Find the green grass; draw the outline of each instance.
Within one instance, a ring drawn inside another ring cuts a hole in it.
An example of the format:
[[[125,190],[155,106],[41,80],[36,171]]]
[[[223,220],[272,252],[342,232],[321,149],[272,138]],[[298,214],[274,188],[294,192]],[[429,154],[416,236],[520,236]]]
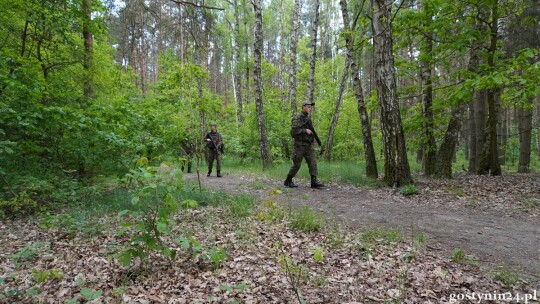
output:
[[[364,243],[373,244],[380,241],[387,243],[396,243],[403,240],[402,230],[398,229],[390,228],[377,227],[371,228],[364,229],[360,235],[360,241]]]
[[[333,182],[346,183],[350,183],[357,186],[365,186],[371,188],[381,187],[383,185],[376,180],[365,177],[365,167],[364,163],[351,161],[345,161],[327,162],[319,159],[317,162],[318,168],[318,179],[325,183]],[[235,173],[247,173],[256,176],[264,175],[277,180],[285,180],[288,172],[292,164],[291,160],[276,162],[273,167],[263,171],[260,162],[243,161],[239,158],[233,157],[229,157],[224,165],[224,171]],[[309,183],[310,176],[307,164],[303,161],[300,169],[298,173],[295,177],[295,182],[300,182]]]
[[[313,232],[320,231],[323,226],[325,221],[323,216],[319,213],[315,212],[308,207],[304,206],[293,210],[289,216],[291,228],[306,232]]]

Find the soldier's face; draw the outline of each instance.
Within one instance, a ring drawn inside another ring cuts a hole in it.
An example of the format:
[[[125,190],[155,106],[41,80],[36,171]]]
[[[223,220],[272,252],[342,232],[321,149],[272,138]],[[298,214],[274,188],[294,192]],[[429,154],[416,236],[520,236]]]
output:
[[[211,129],[214,133],[216,130],[216,126],[212,125],[211,128]]]
[[[303,112],[307,113],[311,113],[312,111],[312,105],[304,105],[302,108]]]

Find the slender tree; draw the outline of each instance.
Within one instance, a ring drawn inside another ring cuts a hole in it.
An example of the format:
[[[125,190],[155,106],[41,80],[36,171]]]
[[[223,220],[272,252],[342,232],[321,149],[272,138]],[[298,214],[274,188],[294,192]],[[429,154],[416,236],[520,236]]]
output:
[[[254,59],[254,73],[255,97],[258,129],[262,164],[264,169],[266,169],[272,166],[272,159],[268,143],[267,134],[264,116],[264,109],[262,95],[262,71],[261,71],[263,47],[262,13],[262,0],[253,0],[252,3],[254,8],[256,21],[255,32]]]
[[[500,93],[500,89],[492,86],[486,89],[486,96],[488,108],[488,117],[486,131],[484,135],[485,139],[479,161],[478,174],[489,174],[497,176],[502,174],[501,167],[499,162],[498,145],[497,125],[498,119],[498,96]],[[487,54],[487,63],[491,71],[495,69],[495,58],[497,50],[499,18],[499,0],[494,0],[491,6],[491,16],[489,25],[490,37],[490,43]]]
[[[373,145],[371,131],[371,126],[367,110],[364,99],[362,83],[359,76],[359,71],[355,59],[355,45],[352,33],[356,24],[351,25],[349,19],[349,14],[347,4],[345,0],[340,0],[340,4],[341,8],[344,26],[344,34],[347,51],[347,61],[346,65],[350,65],[355,95],[357,103],[357,107],[360,118],[364,149],[364,155],[366,163],[366,176],[373,178],[378,178],[378,173],[374,148]]]
[[[292,22],[291,52],[291,69],[289,81],[289,97],[291,108],[293,116],[297,110],[297,84],[296,80],[297,66],[297,49],[299,33],[299,20],[300,4],[300,0],[295,0]]]
[[[399,105],[397,98],[397,91],[394,65],[391,10],[393,1],[385,0],[371,0],[373,15],[372,19],[374,56],[375,66],[375,77],[381,124],[383,148],[385,161],[384,166],[384,180],[388,186],[400,186],[412,183],[413,181],[410,171],[406,150],[405,138],[401,121]]]
[[[317,48],[317,39],[319,16],[319,12],[320,0],[315,0],[314,7],[314,17],[312,22],[311,39],[311,46],[310,67],[310,71],[308,85],[308,100],[312,103],[314,102],[315,84],[315,76],[316,64],[317,56],[316,58]]]
[[[83,24],[84,51],[84,58],[83,65],[85,73],[84,87],[83,91],[86,98],[91,98],[94,94],[94,84],[92,67],[93,65],[93,37],[92,33],[90,29],[91,18],[91,12],[92,0],[83,0],[82,9],[83,13],[85,17]]]

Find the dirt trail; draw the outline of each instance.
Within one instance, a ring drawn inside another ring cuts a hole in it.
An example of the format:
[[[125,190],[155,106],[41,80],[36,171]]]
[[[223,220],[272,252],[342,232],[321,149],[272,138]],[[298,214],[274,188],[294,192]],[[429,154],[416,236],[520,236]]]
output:
[[[467,201],[460,196],[457,201],[450,196],[441,198],[436,191],[427,191],[415,198],[405,198],[391,189],[368,189],[346,185],[333,184],[321,190],[310,189],[307,182],[299,182],[300,187],[292,190],[282,187],[282,181],[236,175],[227,175],[223,178],[209,177],[201,177],[203,185],[211,189],[233,193],[248,193],[263,199],[273,198],[285,205],[297,206],[308,205],[329,215],[345,220],[352,226],[361,227],[379,225],[404,228],[405,234],[410,234],[411,229],[426,233],[430,239],[429,244],[430,248],[447,252],[450,257],[454,248],[461,248],[465,255],[471,255],[477,258],[484,267],[494,267],[498,265],[518,266],[523,273],[536,277],[535,282],[540,276],[540,225],[537,205],[525,212],[516,209],[513,200],[524,195],[513,196],[506,193],[498,193],[506,197],[499,199],[490,196],[486,201],[494,201],[507,202],[503,204],[475,202],[475,208],[467,207]],[[272,188],[280,188],[285,192],[277,198],[268,193]],[[540,200],[537,189],[533,196],[528,195],[527,199]],[[494,187],[499,186],[506,180],[493,180]],[[196,175],[185,175],[185,179],[195,180]],[[481,181],[488,189],[491,183],[485,181]],[[428,185],[424,188],[435,187],[444,187],[440,185]],[[461,180],[456,183],[467,184],[467,180]],[[485,206],[499,206],[495,208],[481,208]],[[469,191],[465,184],[464,192]],[[539,180],[532,178],[534,184]],[[508,183],[515,183],[510,179]],[[483,195],[480,191],[477,196]]]

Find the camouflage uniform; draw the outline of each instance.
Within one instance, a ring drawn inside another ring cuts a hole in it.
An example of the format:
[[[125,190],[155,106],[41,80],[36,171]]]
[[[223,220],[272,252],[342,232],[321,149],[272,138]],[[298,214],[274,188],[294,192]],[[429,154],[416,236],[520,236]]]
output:
[[[285,180],[284,185],[288,187],[297,187],[292,181],[292,180],[301,167],[302,159],[305,158],[308,166],[309,172],[311,176],[311,188],[320,188],[325,186],[316,179],[318,173],[316,161],[316,154],[313,145],[316,141],[316,137],[311,120],[308,113],[303,111],[293,117],[292,122],[291,136],[294,138],[294,148],[292,157],[293,163]],[[312,105],[312,104],[304,101],[303,105]],[[312,132],[312,134],[306,133],[309,128]]]
[[[194,151],[194,147],[192,135],[188,131],[185,136],[181,143],[181,147],[182,153],[185,157],[186,158],[182,164],[181,170],[184,171],[184,167],[187,163],[187,173],[191,173],[192,162]]]
[[[221,172],[221,161],[222,149],[223,145],[222,138],[219,132],[214,132],[210,131],[204,138],[204,139],[207,143],[206,147],[207,151],[208,172],[207,175],[209,177],[212,171],[214,159],[216,161],[217,177],[222,177]],[[211,141],[206,141],[208,138]]]

